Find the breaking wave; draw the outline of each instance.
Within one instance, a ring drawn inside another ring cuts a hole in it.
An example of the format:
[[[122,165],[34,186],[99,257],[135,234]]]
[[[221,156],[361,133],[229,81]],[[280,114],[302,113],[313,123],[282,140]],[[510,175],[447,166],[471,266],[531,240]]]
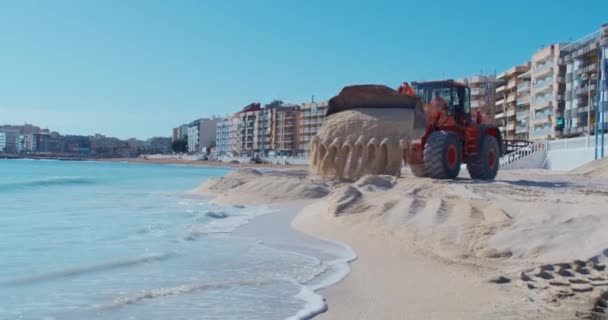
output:
[[[53,176],[51,177],[47,177],[35,179],[28,180],[14,181],[4,182],[0,183],[0,190],[8,190],[18,188],[47,187],[54,186],[77,185],[88,185],[96,183],[93,179],[88,179],[78,176]]]
[[[105,271],[145,263],[164,260],[168,258],[173,254],[170,253],[163,253],[161,254],[149,255],[106,263],[96,265],[81,267],[67,269],[51,272],[41,274],[31,275],[23,277],[0,281],[0,285],[19,285],[63,278],[81,275],[82,274]]]

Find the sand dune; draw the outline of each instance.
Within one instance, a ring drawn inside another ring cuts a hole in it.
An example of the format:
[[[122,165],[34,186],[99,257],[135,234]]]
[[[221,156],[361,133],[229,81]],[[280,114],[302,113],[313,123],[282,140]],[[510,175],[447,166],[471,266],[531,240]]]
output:
[[[353,272],[343,283],[322,292],[328,298],[329,310],[321,319],[446,319],[548,319],[565,319],[606,316],[608,229],[608,181],[588,178],[584,175],[555,175],[540,171],[521,171],[501,172],[495,182],[483,182],[466,179],[444,181],[413,177],[407,174],[398,179],[390,176],[365,176],[353,183],[315,180],[302,171],[286,171],[267,174],[251,171],[240,171],[202,186],[198,191],[218,195],[225,201],[245,201],[244,195],[258,201],[317,199],[303,210],[293,223],[297,228],[319,236],[348,242],[360,256],[353,266]]]
[[[596,160],[572,170],[570,173],[583,175],[591,177],[608,177],[608,158],[603,158],[605,159]]]

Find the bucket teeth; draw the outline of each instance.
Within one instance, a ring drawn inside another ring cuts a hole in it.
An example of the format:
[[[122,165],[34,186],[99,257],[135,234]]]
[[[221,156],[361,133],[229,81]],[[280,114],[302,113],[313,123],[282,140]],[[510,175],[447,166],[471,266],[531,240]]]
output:
[[[412,116],[414,111],[389,109],[380,111],[374,110],[357,109],[345,111],[326,117],[318,132],[310,141],[309,153],[312,172],[323,177],[342,179],[353,181],[367,174],[378,174],[399,175],[403,161],[404,150],[408,148],[412,137],[408,134],[412,131],[407,126],[413,122],[407,119]]]
[[[311,167],[313,172],[324,177],[334,176],[339,179],[355,180],[366,174],[385,174],[398,175],[402,164],[403,140],[399,141],[391,137],[386,137],[381,139],[377,137],[367,138],[363,136],[359,136],[355,142],[351,139],[346,139],[343,143],[340,138],[336,138],[328,145],[319,139],[314,139],[311,141],[310,148]]]

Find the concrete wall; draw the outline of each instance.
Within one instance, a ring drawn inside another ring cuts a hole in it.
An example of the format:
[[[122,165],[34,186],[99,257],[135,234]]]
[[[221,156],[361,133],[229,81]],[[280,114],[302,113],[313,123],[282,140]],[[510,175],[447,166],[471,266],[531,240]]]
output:
[[[550,147],[548,157],[548,168],[552,170],[570,170],[589,162],[595,160],[595,136],[590,136],[590,144],[587,148],[586,137],[550,141]],[[605,149],[605,156],[608,156],[608,133],[605,137],[604,147]],[[598,148],[598,156],[600,155],[600,151]],[[601,136],[599,136],[600,142],[601,140]]]

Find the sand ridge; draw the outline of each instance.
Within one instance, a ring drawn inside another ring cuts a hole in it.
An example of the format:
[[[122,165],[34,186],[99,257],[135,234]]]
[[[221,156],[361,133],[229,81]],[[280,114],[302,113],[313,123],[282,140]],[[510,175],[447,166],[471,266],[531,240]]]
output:
[[[323,294],[327,296],[330,311],[320,319],[385,319],[400,318],[400,312],[415,318],[440,319],[477,319],[498,318],[521,319],[571,319],[605,315],[606,272],[605,267],[608,254],[608,218],[604,211],[608,200],[608,182],[574,174],[560,175],[524,170],[499,173],[497,180],[492,182],[473,181],[465,177],[452,181],[417,178],[405,171],[400,179],[393,176],[367,175],[356,181],[322,180],[303,171],[265,173],[239,170],[239,172],[206,184],[199,189],[211,194],[222,195],[226,201],[243,201],[244,195],[250,192],[256,200],[278,201],[282,199],[317,199],[294,220],[295,227],[321,237],[347,242],[359,254],[359,260],[353,264],[353,274],[335,288],[327,289]],[[571,279],[552,281],[539,267],[552,265],[555,271],[547,271],[554,278],[562,277],[558,265],[569,263],[576,272],[575,261],[583,261],[584,265]],[[416,302],[412,305],[399,300],[410,288],[398,286],[395,282],[417,285],[420,277],[429,279],[428,286],[409,298]],[[471,301],[439,292],[444,290],[470,296]]]

